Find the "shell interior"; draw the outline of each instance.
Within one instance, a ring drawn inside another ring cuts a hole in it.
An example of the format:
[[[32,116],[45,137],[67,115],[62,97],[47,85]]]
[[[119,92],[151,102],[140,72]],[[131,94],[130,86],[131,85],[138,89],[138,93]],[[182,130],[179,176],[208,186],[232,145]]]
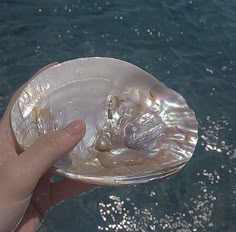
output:
[[[117,59],[94,57],[90,58],[84,58],[68,61],[55,66],[41,73],[27,85],[13,107],[11,117],[12,127],[18,142],[25,150],[40,136],[51,130],[56,130],[79,118],[85,121],[87,129],[83,139],[64,159],[57,162],[54,167],[56,172],[73,179],[100,184],[131,184],[144,183],[151,180],[161,178],[179,171],[190,159],[194,151],[198,138],[198,125],[194,112],[190,109],[181,95],[166,86],[151,75],[134,65]]]

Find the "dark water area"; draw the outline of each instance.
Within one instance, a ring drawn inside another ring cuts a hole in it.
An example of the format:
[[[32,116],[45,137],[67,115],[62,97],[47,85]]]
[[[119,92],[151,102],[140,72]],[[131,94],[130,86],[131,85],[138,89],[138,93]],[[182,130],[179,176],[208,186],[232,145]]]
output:
[[[22,0],[16,1],[4,0],[0,1],[0,115],[2,115],[12,93],[44,65],[56,61],[60,62],[78,57],[99,56],[115,57],[135,64],[152,74],[167,85],[183,95],[191,108],[195,111],[199,124],[199,141],[193,157],[182,171],[168,178],[141,185],[115,187],[105,186],[60,204],[51,210],[40,228],[38,232],[111,231],[159,231],[167,232],[171,231],[186,232],[198,231],[215,232],[236,232],[236,75],[236,0],[178,0],[142,0],[121,1],[117,0],[74,0],[68,1],[62,0],[38,1]]]

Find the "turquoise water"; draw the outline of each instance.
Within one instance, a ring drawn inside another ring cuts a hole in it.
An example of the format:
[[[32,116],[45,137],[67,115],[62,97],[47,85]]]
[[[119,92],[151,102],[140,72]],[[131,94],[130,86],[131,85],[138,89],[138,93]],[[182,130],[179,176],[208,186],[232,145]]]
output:
[[[196,113],[200,126],[200,138],[194,156],[185,168],[177,174],[168,178],[143,185],[120,187],[102,187],[81,196],[62,203],[49,212],[47,217],[38,232],[56,231],[60,232],[91,231],[168,231],[189,232],[195,231],[218,232],[218,231],[236,232],[236,121],[236,0],[194,0],[190,1],[178,0],[131,0],[127,1],[117,0],[94,0],[68,1],[62,0],[38,1],[22,0],[18,1],[2,0],[0,4],[0,114],[2,114],[11,94],[40,68],[50,62],[88,56],[106,56],[118,58],[134,63],[151,73],[164,83],[182,94]]]

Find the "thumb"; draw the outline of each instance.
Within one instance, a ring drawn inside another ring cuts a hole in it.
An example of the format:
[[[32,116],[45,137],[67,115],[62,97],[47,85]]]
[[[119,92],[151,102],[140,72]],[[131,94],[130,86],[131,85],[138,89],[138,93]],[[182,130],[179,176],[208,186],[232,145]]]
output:
[[[56,131],[52,131],[40,137],[29,149],[24,152],[14,160],[13,160],[7,165],[4,168],[9,175],[10,173],[10,179],[8,183],[12,183],[14,186],[14,192],[18,194],[18,196],[22,194],[26,195],[32,192],[34,188],[38,181],[45,172],[57,161],[67,154],[80,142],[84,135],[86,127],[84,121],[78,120],[71,123],[65,127]]]

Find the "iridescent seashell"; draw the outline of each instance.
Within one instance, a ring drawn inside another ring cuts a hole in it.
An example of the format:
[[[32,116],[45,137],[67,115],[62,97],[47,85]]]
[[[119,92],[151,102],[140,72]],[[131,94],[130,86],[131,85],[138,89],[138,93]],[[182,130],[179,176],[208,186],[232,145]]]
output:
[[[12,127],[18,142],[25,150],[41,135],[64,126],[70,122],[79,118],[85,120],[87,129],[83,139],[68,156],[55,164],[56,172],[73,179],[100,184],[131,184],[142,183],[167,176],[180,170],[192,156],[198,139],[198,125],[194,112],[190,109],[181,95],[166,86],[151,75],[136,66],[120,60],[109,58],[84,58],[68,61],[55,66],[41,73],[27,85],[13,107],[11,117]]]

